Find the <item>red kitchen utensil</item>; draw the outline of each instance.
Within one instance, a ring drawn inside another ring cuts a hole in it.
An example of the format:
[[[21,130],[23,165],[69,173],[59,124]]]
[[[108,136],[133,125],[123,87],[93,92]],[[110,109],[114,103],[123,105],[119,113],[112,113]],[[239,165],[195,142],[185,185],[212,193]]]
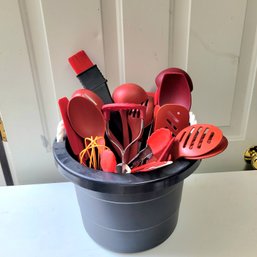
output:
[[[146,116],[144,126],[146,127],[151,124],[152,119],[153,115],[154,101],[152,94],[148,92],[148,93],[141,87],[139,85],[132,83],[127,83],[119,86],[115,89],[112,95],[112,97],[115,103],[129,103],[140,104],[146,106]]]
[[[99,154],[103,150],[103,146],[102,139],[105,134],[105,120],[103,116],[101,111],[90,99],[80,96],[74,96],[70,101],[68,105],[68,115],[71,125],[78,135],[79,135],[85,139],[85,145],[87,148],[87,139],[90,139],[93,143],[97,137],[100,141],[95,143],[87,152],[87,155],[80,157],[80,162],[84,164],[84,156],[90,156],[90,168],[92,164],[93,169],[94,168],[98,167],[99,160],[96,156],[95,146],[97,148]],[[92,161],[92,159],[98,161]]]
[[[159,158],[162,153],[166,148],[169,144],[172,139],[172,135],[169,129],[164,128],[160,128],[151,134],[147,141],[147,146],[136,155],[136,157],[131,160],[129,164],[130,168],[133,168],[139,166],[144,160],[148,160],[153,156],[157,159]]]
[[[155,131],[160,128],[167,128],[171,131],[173,136],[175,136],[183,129],[188,126],[189,126],[189,114],[188,110],[184,107],[180,105],[172,104],[166,104],[160,107],[159,107],[157,111],[156,112],[154,122],[154,131]]]
[[[143,134],[144,123],[145,117],[145,106],[141,106],[144,107],[144,112],[141,111],[141,109],[135,109],[137,108],[131,109],[128,113],[128,123],[130,128],[131,136],[131,141],[133,142],[129,150],[129,156],[128,161],[129,161],[138,153],[139,149],[139,141],[141,138]],[[140,133],[140,137],[138,137],[138,133]],[[134,139],[137,138],[137,140]],[[143,128],[142,126],[143,124]]]
[[[145,112],[146,107],[139,104],[128,104],[117,103],[113,104],[107,104],[102,107],[103,114],[106,120],[106,134],[116,150],[117,148],[121,157],[122,165],[122,173],[126,173],[126,168],[125,164],[127,163],[127,155],[128,151],[133,144],[134,143],[142,136],[144,124]],[[110,116],[112,112],[118,111],[122,111],[125,110],[128,112],[133,110],[137,110],[138,112],[138,116],[133,119],[133,124],[131,124],[135,131],[138,124],[139,124],[137,135],[133,134],[134,138],[133,136],[129,143],[124,149],[121,144],[116,138],[113,133],[115,133],[110,130]]]
[[[146,172],[158,169],[162,167],[167,166],[173,163],[172,161],[153,161],[155,162],[150,162],[134,168],[132,170],[131,168],[131,173],[144,172]]]
[[[115,89],[113,92],[112,97],[115,103],[128,103],[141,104],[147,100],[148,96],[144,89],[140,86],[134,83],[125,83],[115,88]]]
[[[100,158],[100,166],[103,171],[108,172],[115,172],[116,170],[116,166],[117,164],[115,156],[113,152],[109,149],[106,149],[101,153]]]
[[[156,92],[156,104],[160,105],[161,106],[165,104],[175,104],[184,106],[188,111],[190,110],[191,106],[191,92],[186,78],[183,74],[179,73],[166,73],[168,74],[164,74],[162,81],[161,80],[160,85]]]
[[[170,68],[168,68],[160,72],[156,77],[155,82],[157,87],[161,87],[160,86],[162,83],[163,77],[167,74],[180,73],[185,76],[186,79],[191,92],[193,89],[193,84],[191,79],[188,73],[182,69],[174,67]]]
[[[153,99],[155,96],[155,92],[146,92],[149,97],[150,95]]]
[[[162,153],[157,160],[158,161],[169,161],[173,158],[171,158],[171,153],[170,155],[171,150],[175,137],[172,137],[172,138],[169,143],[166,147],[162,152]]]
[[[213,125],[209,124],[197,124],[195,125],[189,126],[180,131],[176,137],[172,145],[171,152],[172,160],[174,161],[181,157],[187,158],[199,156],[206,154],[216,148],[220,143],[223,137],[222,131],[217,127]]]
[[[148,126],[150,124],[151,114],[154,111],[150,109],[152,108],[153,109],[153,104],[151,100],[149,101],[148,99],[148,95],[142,87],[134,83],[125,83],[115,88],[114,93],[113,91],[112,97],[115,103],[127,103],[140,104],[146,106],[146,118]],[[128,144],[128,138],[129,133],[127,125],[127,118],[123,112],[120,113],[121,117],[123,130],[123,146],[129,145]],[[146,123],[144,123],[144,124],[146,128]],[[148,103],[149,102],[149,106],[148,108]]]
[[[74,154],[75,155],[79,155],[79,154],[84,148],[84,146],[82,138],[75,132],[70,123],[67,112],[69,101],[67,97],[63,97],[58,100],[58,103],[60,111],[64,125],[69,143]]]
[[[228,145],[228,141],[226,137],[224,135],[221,141],[218,145],[217,147],[216,147],[212,150],[205,154],[199,156],[187,157],[185,158],[193,160],[198,159],[203,159],[212,157],[217,155],[221,153],[226,149]]]
[[[77,133],[79,135],[84,138],[89,137],[104,136],[105,132],[105,121],[104,117],[102,113],[94,103],[90,100],[84,97],[78,96],[74,96],[70,101],[68,107],[68,116],[71,124],[73,128]]]
[[[148,96],[148,98],[144,103],[143,101],[142,105],[146,106],[146,114],[145,118],[144,127],[148,127],[152,122],[153,121],[154,105],[154,100],[152,96]]]
[[[101,109],[103,105],[104,104],[102,99],[92,91],[88,89],[82,88],[80,89],[78,89],[74,91],[71,97],[80,96],[87,98],[90,100],[101,110]]]

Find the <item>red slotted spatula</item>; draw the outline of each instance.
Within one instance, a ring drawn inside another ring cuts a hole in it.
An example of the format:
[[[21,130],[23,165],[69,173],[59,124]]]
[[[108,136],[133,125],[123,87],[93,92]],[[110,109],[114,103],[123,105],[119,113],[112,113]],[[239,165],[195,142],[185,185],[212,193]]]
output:
[[[218,145],[218,146],[214,148],[214,149],[207,153],[199,156],[187,157],[187,159],[195,160],[196,159],[203,159],[210,158],[219,154],[224,151],[227,147],[228,145],[228,141],[226,137],[224,135],[221,141]]]
[[[78,156],[80,152],[84,149],[84,146],[82,138],[76,133],[72,127],[68,117],[67,110],[69,103],[69,101],[67,97],[63,97],[58,100],[58,103],[60,111],[63,121],[67,136],[67,137],[73,153],[74,153],[74,155]]]
[[[155,131],[160,128],[167,128],[171,131],[173,136],[175,136],[183,129],[189,125],[189,114],[188,110],[184,107],[180,105],[172,104],[166,104],[158,108],[154,122],[154,131]]]
[[[181,157],[187,158],[198,157],[206,154],[210,152],[218,146],[222,140],[223,134],[221,130],[217,127],[213,125],[209,124],[197,124],[195,125],[189,126],[180,131],[176,137],[172,145],[171,154],[173,161]],[[199,157],[194,159],[200,159]]]

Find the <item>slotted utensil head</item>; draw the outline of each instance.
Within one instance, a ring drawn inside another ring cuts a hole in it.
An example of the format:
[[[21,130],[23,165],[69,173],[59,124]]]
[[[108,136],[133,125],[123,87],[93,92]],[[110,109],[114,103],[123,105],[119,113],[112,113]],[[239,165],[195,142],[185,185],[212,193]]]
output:
[[[217,127],[213,125],[209,124],[198,124],[189,126],[180,131],[175,138],[172,149],[171,148],[173,160],[175,160],[181,157],[193,157],[200,156],[206,154],[211,151],[218,146],[221,141],[223,137],[222,131]]]
[[[188,126],[189,126],[189,114],[188,110],[184,107],[180,105],[171,104],[167,104],[160,107],[159,108],[156,114],[155,120],[154,123],[154,131],[155,131],[160,128],[165,128],[169,129],[172,133],[173,136],[175,136],[183,129]]]
[[[199,159],[203,159],[210,158],[217,155],[221,153],[226,149],[228,145],[228,141],[226,137],[224,135],[221,141],[218,145],[217,147],[216,147],[212,150],[205,154],[198,156],[191,157],[187,157],[187,159],[193,159],[191,160]]]

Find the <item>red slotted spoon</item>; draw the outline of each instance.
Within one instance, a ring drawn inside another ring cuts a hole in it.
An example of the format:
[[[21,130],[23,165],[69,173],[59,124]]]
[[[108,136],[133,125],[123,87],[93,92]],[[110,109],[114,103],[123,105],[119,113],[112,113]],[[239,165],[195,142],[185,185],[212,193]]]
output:
[[[208,153],[214,149],[219,145],[222,140],[223,136],[222,131],[217,127],[213,125],[209,124],[197,124],[195,125],[189,126],[180,131],[176,137],[172,145],[171,154],[173,161],[181,157],[190,158],[200,156]]]
[[[187,157],[187,159],[195,160],[196,159],[203,159],[210,158],[219,154],[224,151],[227,147],[228,145],[228,141],[226,137],[224,135],[221,141],[218,145],[218,146],[214,148],[214,149],[207,153],[199,156]]]
[[[171,131],[173,136],[175,136],[183,129],[189,125],[189,114],[188,110],[184,107],[180,105],[172,104],[166,104],[162,106],[156,111],[156,116],[154,122],[154,131],[155,131],[160,128],[167,128]]]

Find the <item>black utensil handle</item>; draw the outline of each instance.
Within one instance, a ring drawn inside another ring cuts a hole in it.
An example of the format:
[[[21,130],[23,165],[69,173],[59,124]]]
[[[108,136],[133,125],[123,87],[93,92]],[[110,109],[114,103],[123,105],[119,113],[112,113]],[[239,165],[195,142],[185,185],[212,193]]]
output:
[[[101,72],[98,68],[97,65],[94,65],[78,75],[77,76],[77,77],[80,81],[83,87],[92,91],[97,95],[103,100],[104,104],[108,104],[113,103],[113,100],[110,93],[107,83],[107,79],[105,79]],[[120,117],[119,113],[115,112],[113,112],[112,114],[111,112],[110,123],[110,127],[113,132],[116,136],[119,141],[123,143],[122,129],[121,124]]]
[[[92,91],[98,95],[103,101],[106,104],[113,103],[113,101],[109,90],[107,85],[107,81],[103,76],[101,72],[98,68],[97,65],[94,65],[78,75],[77,76],[77,77],[80,81],[83,87]]]

